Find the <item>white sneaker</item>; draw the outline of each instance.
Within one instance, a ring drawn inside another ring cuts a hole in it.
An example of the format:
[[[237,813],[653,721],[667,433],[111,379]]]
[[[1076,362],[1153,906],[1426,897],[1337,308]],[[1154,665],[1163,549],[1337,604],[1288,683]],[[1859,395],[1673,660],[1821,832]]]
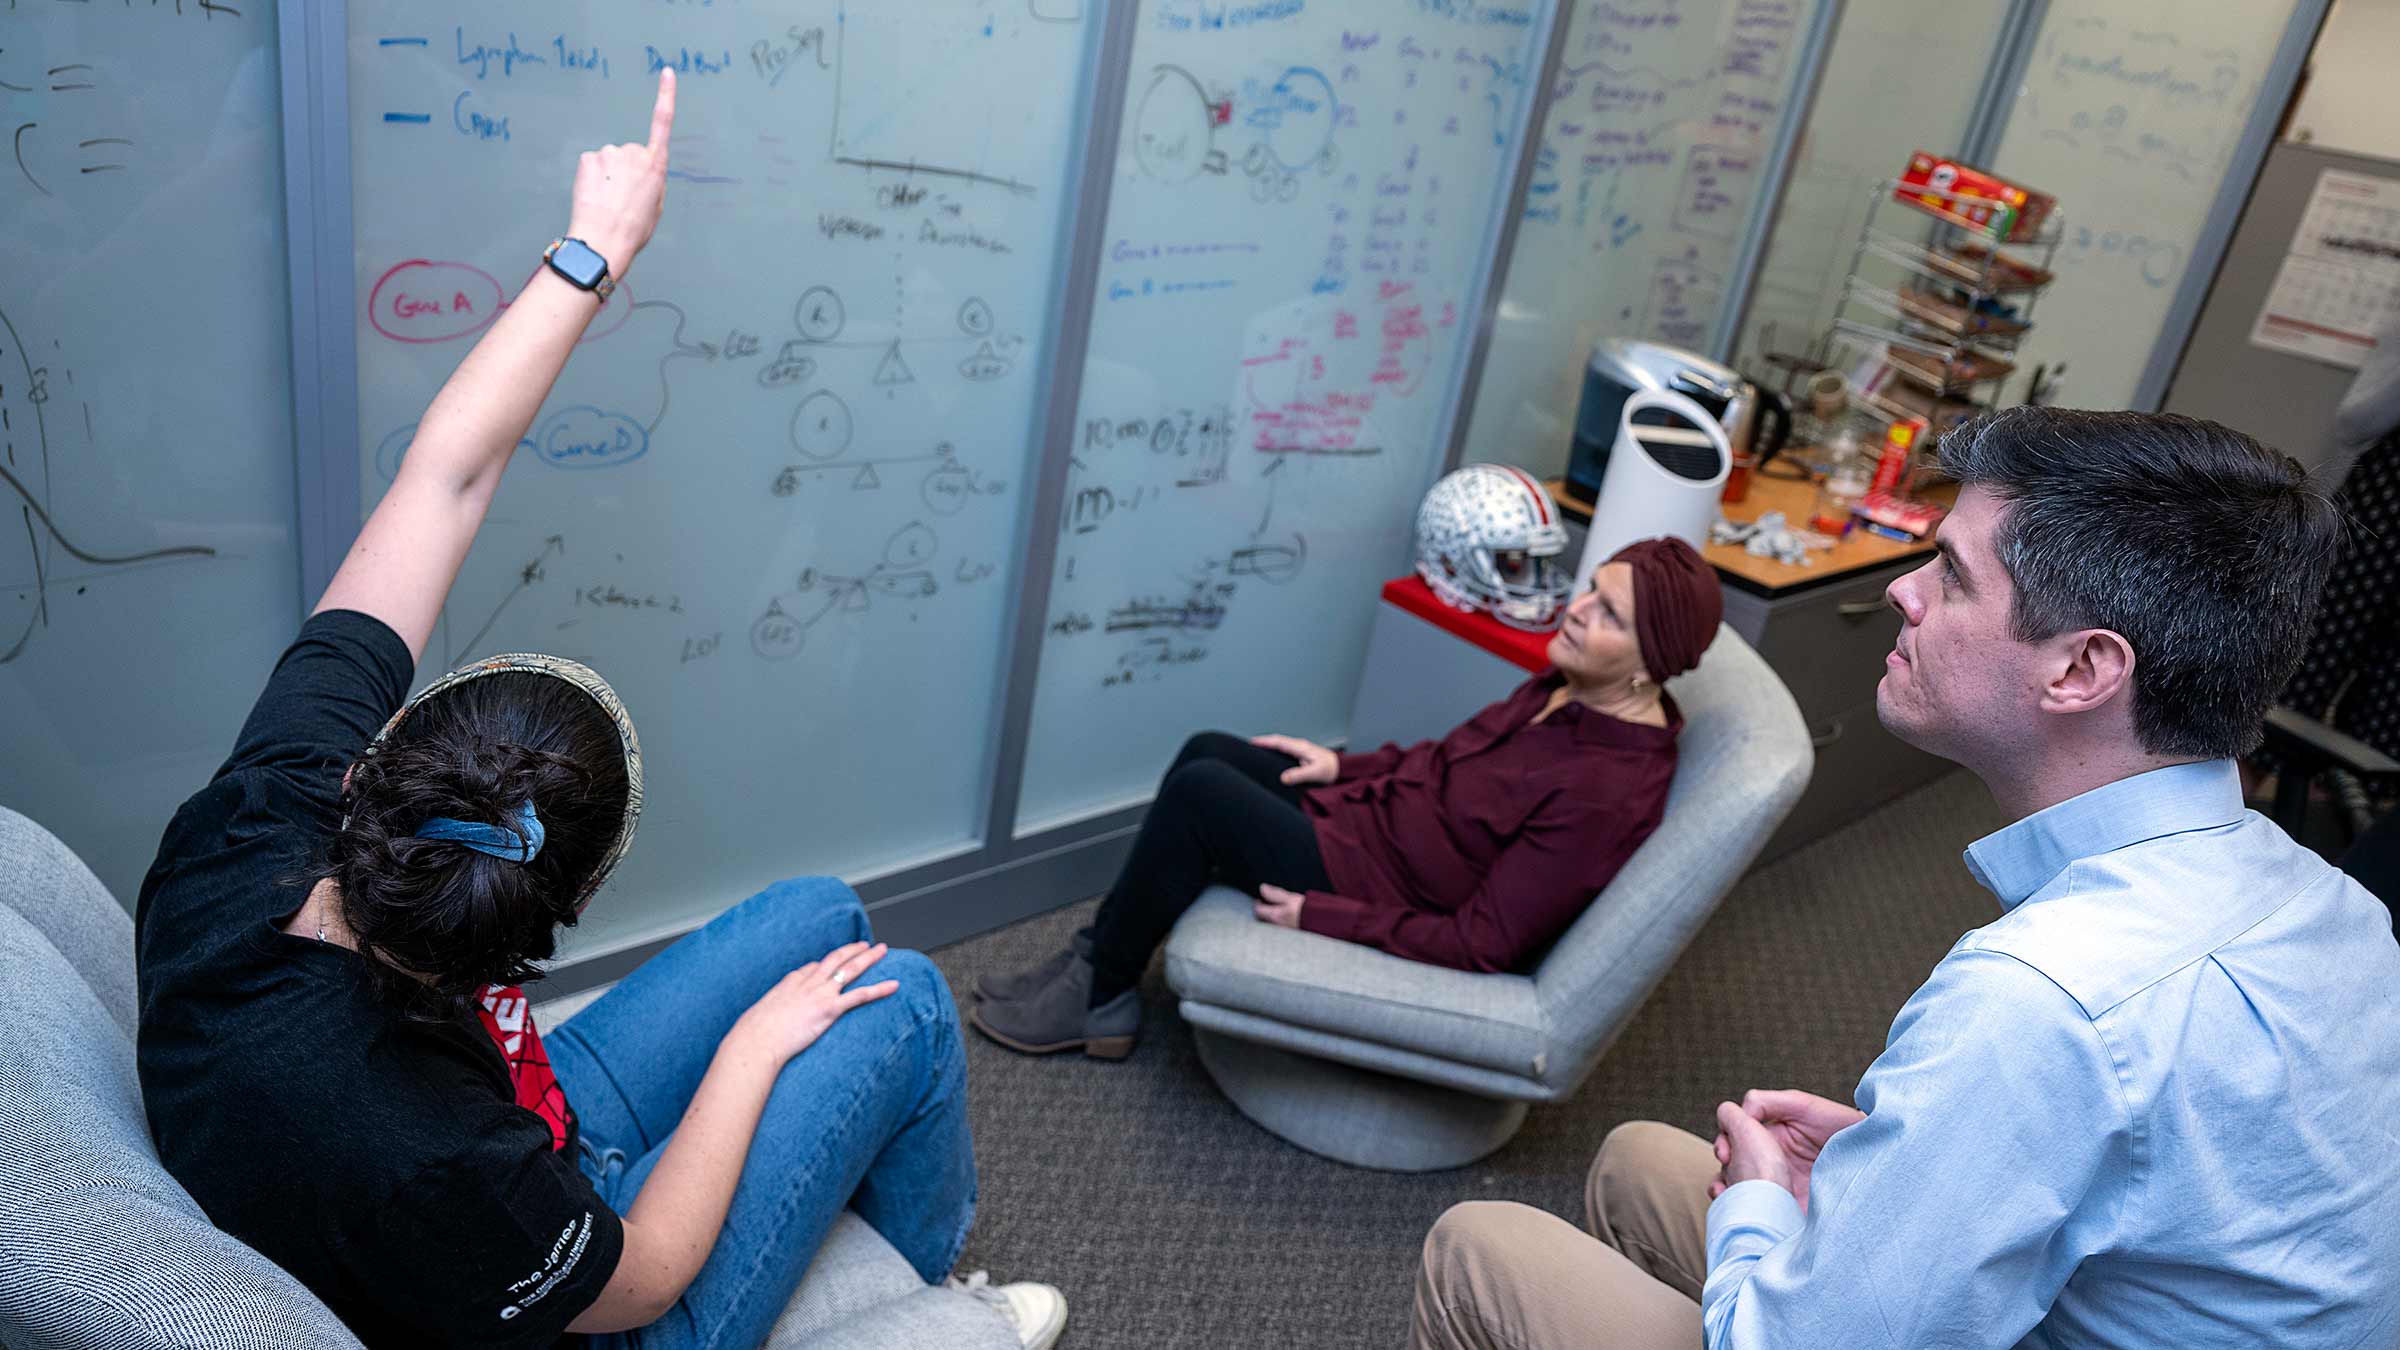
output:
[[[993,1286],[986,1271],[975,1271],[963,1277],[953,1276],[946,1282],[948,1287],[970,1295],[992,1307],[1011,1327],[1024,1350],[1048,1350],[1057,1343],[1066,1323],[1067,1307],[1063,1293],[1051,1285],[1035,1282],[1022,1282]]]

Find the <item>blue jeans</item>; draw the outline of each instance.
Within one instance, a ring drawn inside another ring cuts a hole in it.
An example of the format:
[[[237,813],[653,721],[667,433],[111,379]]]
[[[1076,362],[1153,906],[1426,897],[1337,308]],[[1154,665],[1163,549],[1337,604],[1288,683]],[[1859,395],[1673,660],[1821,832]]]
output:
[[[722,1230],[699,1273],[672,1310],[646,1328],[592,1339],[593,1345],[656,1350],[762,1344],[838,1214],[852,1207],[931,1283],[950,1273],[971,1225],[976,1193],[957,1013],[938,969],[918,952],[893,950],[854,984],[899,980],[898,992],[845,1014],[781,1072],[758,1125]],[[621,1214],[629,1208],[685,1112],[722,1037],[744,1011],[790,971],[846,943],[870,939],[868,918],[853,891],[831,878],[779,882],[676,943],[544,1037],[553,1067],[580,1122],[579,1163],[603,1199]]]

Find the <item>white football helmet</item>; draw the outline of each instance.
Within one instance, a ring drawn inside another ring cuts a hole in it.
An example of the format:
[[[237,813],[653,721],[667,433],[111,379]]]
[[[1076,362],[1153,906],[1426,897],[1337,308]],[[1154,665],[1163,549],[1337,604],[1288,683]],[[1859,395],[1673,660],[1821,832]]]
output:
[[[1526,472],[1508,465],[1481,463],[1464,466],[1438,481],[1423,500],[1417,519],[1417,571],[1439,598],[1456,608],[1487,611],[1504,624],[1533,632],[1553,628],[1570,598],[1574,579],[1560,563],[1569,540],[1548,492]]]

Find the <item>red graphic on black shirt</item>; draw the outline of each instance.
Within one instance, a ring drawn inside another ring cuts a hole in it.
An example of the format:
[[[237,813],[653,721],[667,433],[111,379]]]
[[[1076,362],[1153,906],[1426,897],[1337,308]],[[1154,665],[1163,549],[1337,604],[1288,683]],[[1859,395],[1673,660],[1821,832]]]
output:
[[[550,1126],[554,1150],[564,1150],[574,1117],[535,1026],[528,1000],[520,986],[486,986],[476,1002],[479,1020],[507,1063],[517,1104],[542,1118]]]

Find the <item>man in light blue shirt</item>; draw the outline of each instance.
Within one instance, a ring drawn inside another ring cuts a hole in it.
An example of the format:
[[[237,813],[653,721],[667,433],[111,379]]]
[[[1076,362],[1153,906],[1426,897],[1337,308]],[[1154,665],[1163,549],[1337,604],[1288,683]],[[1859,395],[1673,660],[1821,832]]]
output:
[[[1966,864],[2005,912],[1960,940],[1901,1011],[1851,1107],[1799,1092],[1756,1092],[1719,1106],[1717,1141],[1642,1122],[1613,1132],[1594,1168],[1589,1235],[1521,1205],[1460,1205],[1428,1235],[1416,1306],[1416,1344],[1427,1347],[2113,1347],[2400,1347],[2400,948],[2379,902],[2244,805],[2235,766],[2297,659],[2338,526],[2294,463],[2225,428],[2178,418],[2025,408],[1982,419],[1944,440],[1944,464],[1965,485],[1933,561],[1889,589],[1904,624],[1878,691],[1879,716],[1897,735],[1975,770],[2017,822],[1970,847]]]

